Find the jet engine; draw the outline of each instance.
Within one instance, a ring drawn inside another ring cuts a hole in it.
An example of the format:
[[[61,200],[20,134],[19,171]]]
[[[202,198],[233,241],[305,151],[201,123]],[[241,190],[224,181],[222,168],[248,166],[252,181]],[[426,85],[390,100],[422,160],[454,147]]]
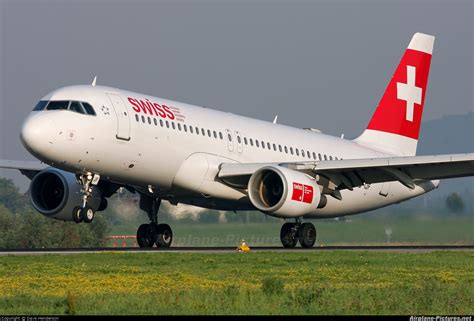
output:
[[[315,211],[320,203],[321,199],[321,193],[317,184],[313,178],[303,173],[280,166],[275,166],[271,165],[260,168],[251,176],[248,185],[248,193],[251,203],[259,210],[265,213],[276,217],[287,218],[297,217],[309,214]]]
[[[82,194],[81,192],[82,186],[77,180],[74,174],[53,168],[48,168],[35,175],[30,186],[30,197],[33,207],[42,214],[47,217],[65,221],[73,221],[73,210],[75,207],[82,206]],[[88,199],[88,205],[96,212],[101,206],[102,199],[100,189],[96,186],[92,186],[92,194]]]

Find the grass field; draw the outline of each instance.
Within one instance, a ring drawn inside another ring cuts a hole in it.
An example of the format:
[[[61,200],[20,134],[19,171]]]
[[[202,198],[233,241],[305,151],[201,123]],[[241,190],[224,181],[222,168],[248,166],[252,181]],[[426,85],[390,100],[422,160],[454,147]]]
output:
[[[243,254],[233,253],[218,254],[206,253],[110,253],[67,255],[47,255],[20,257],[0,257],[0,315],[16,314],[409,314],[474,314],[474,252],[395,253],[381,252],[347,252],[277,253],[263,252]]]
[[[397,244],[474,244],[474,218],[462,217],[435,218],[415,217],[401,219],[397,218],[370,218],[354,217],[346,222],[331,220],[313,220],[318,234],[317,245],[367,244],[386,244],[389,240],[386,232],[391,231],[390,242]],[[169,222],[173,229],[174,237],[173,246],[236,246],[243,237],[252,246],[274,245],[281,246],[279,235],[282,222],[272,223],[254,223],[244,224],[240,223],[209,224],[191,223]],[[130,224],[114,226],[109,235],[135,235],[138,226]]]

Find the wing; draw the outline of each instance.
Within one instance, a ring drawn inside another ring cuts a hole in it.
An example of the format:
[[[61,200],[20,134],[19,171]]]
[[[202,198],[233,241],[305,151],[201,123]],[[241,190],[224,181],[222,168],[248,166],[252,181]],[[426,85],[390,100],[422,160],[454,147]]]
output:
[[[273,165],[286,167],[297,171],[304,172],[316,178],[319,184],[325,188],[329,194],[333,191],[347,189],[351,190],[356,187],[368,184],[392,181],[398,181],[412,190],[418,180],[431,180],[462,177],[474,175],[474,153],[469,154],[441,155],[428,156],[394,157],[366,159],[353,159],[343,160],[282,163],[221,164],[218,177],[230,185],[241,188],[245,188],[251,175],[258,169],[264,166]]]
[[[21,173],[31,179],[37,173],[42,170],[48,167],[48,165],[38,161],[23,161],[5,160],[1,160],[0,158],[0,169],[16,169],[20,170]]]

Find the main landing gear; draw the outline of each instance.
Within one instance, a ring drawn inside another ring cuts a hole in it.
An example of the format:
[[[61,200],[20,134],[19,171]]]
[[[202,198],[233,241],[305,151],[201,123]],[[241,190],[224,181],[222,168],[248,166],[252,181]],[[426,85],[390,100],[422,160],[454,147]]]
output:
[[[171,227],[167,224],[158,224],[158,211],[161,203],[161,199],[152,197],[142,194],[140,195],[140,208],[147,213],[151,222],[148,224],[143,224],[138,228],[137,235],[137,243],[142,248],[148,248],[153,247],[155,243],[157,247],[164,248],[170,247],[173,238]]]
[[[92,184],[96,185],[100,179],[100,175],[93,175],[92,173],[88,173],[84,175],[79,175],[78,178],[82,185],[83,186],[81,190],[82,194],[82,206],[78,206],[74,208],[72,214],[73,220],[77,223],[85,222],[86,223],[91,223],[95,216],[95,212],[93,208],[87,205],[87,200],[92,194]]]
[[[280,237],[282,244],[286,248],[293,248],[297,245],[298,241],[303,248],[309,248],[313,247],[316,241],[316,230],[313,224],[308,222],[302,224],[300,219],[296,219],[296,223],[284,223],[281,229]]]

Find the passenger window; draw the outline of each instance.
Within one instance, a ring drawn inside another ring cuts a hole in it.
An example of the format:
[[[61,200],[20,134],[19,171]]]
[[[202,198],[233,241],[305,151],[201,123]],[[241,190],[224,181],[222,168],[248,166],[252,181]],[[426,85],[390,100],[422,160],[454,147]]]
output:
[[[312,152],[313,159],[316,160],[316,156],[315,152]]]
[[[161,118],[159,121],[161,127],[163,127],[163,121]]]
[[[288,150],[287,146],[284,146],[285,153],[288,154]]]
[[[267,147],[270,151],[271,149],[271,145],[268,141],[267,143]]]
[[[175,129],[176,129],[175,124],[174,122],[171,122],[172,128]]]
[[[194,133],[193,128],[192,126],[189,126],[190,133],[194,134],[192,133]]]
[[[296,155],[299,156],[299,151],[296,147],[295,149]]]
[[[211,132],[208,128],[207,130],[208,136],[211,137]]]
[[[50,101],[46,109],[49,110],[67,110],[69,105],[69,101]]]
[[[216,131],[213,131],[213,135],[215,139],[217,139],[217,135]]]
[[[48,101],[39,101],[35,107],[34,107],[33,111],[40,111],[45,109],[47,104],[48,104]]]
[[[223,137],[222,132],[219,132],[219,136],[222,141],[223,139]]]
[[[241,144],[241,137],[239,136],[237,136],[238,144]]]
[[[176,125],[178,126],[178,130],[181,131],[181,124],[179,123]]]
[[[169,122],[167,121],[165,121],[166,127],[169,128],[170,128]],[[143,117],[143,116],[142,115],[142,117]]]
[[[259,141],[257,140],[255,141],[256,147],[259,147]]]
[[[151,124],[151,119],[152,118],[148,117],[148,123]]]
[[[274,151],[277,151],[276,144],[273,143],[273,147]]]
[[[321,155],[322,154],[318,153],[318,160],[321,161],[322,159]]]
[[[332,156],[329,156],[329,159],[332,160],[333,160]]]
[[[328,155],[324,154],[324,160],[327,161],[328,159],[327,160],[327,156]]]
[[[183,126],[185,132],[187,132],[187,126],[185,123]]]
[[[253,146],[253,139],[251,138],[249,138],[250,145]]]
[[[232,142],[232,135],[231,137],[230,133],[228,133],[228,138],[229,142]]]
[[[157,119],[155,118],[153,118],[154,124],[156,127],[158,124]]]
[[[278,145],[279,152],[284,152],[282,150],[282,146],[280,145]]]
[[[199,135],[199,129],[196,125],[195,130],[197,135]]]
[[[143,123],[145,123],[145,118],[142,114],[141,118]]]
[[[85,110],[88,115],[92,115],[95,116],[96,114],[93,108],[90,104],[86,102],[82,102],[82,104]]]
[[[293,149],[294,148],[290,147],[290,154],[293,155]]]
[[[206,129],[201,128],[201,133],[204,137],[206,135],[205,130]]]
[[[139,117],[136,113],[135,118],[138,123],[139,121]]]
[[[265,142],[263,141],[261,141],[261,145],[264,150],[265,148]]]
[[[244,144],[247,145],[248,145],[248,142],[246,137],[244,137]]]

